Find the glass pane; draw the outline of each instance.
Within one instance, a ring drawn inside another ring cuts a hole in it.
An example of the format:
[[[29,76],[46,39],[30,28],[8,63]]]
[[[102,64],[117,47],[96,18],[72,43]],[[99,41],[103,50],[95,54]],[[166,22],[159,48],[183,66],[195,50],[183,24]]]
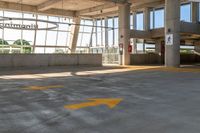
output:
[[[181,16],[180,19],[181,17],[181,21],[190,22],[191,22],[191,5],[189,4],[183,4],[185,5],[181,5]]]
[[[55,47],[56,43],[57,35],[57,31],[49,31],[48,30],[47,35],[46,45],[54,45]]]
[[[164,27],[164,9],[158,9],[160,10],[155,10],[155,21],[154,19],[155,25],[154,23],[155,27],[155,28],[159,28]]]
[[[139,30],[144,30],[144,14],[142,13],[137,13],[136,18],[136,25],[137,25],[136,29]]]
[[[58,32],[58,35],[57,46],[66,46],[66,45],[67,41],[66,43],[67,39],[67,32]]]

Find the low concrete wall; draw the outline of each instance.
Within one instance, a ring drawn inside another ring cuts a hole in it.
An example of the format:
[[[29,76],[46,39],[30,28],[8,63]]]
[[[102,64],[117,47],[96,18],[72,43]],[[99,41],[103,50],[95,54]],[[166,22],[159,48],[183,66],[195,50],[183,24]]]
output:
[[[0,54],[0,67],[31,67],[50,66],[59,66],[76,65],[84,65],[101,66],[102,64],[102,55],[100,54]]]
[[[200,56],[196,54],[181,54],[181,64],[189,64],[196,63],[200,63]]]
[[[161,65],[164,64],[164,57],[161,57],[160,55],[152,53],[148,53],[150,54],[132,54],[131,57],[131,65],[144,65],[157,64]],[[181,64],[189,64],[200,63],[200,56],[195,54],[181,54],[181,58],[180,60]]]
[[[132,54],[131,57],[131,65],[144,65],[157,64],[161,64],[161,56],[160,56],[157,54],[150,53],[148,54]]]

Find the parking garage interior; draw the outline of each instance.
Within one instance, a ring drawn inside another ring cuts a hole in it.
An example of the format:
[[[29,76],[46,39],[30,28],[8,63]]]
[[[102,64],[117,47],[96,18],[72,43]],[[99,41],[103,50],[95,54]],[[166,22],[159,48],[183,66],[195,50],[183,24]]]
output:
[[[0,0],[0,133],[98,133],[131,133],[135,132],[142,133],[198,133],[200,130],[199,96],[200,66],[200,1],[196,0],[39,0],[35,1],[29,0]]]

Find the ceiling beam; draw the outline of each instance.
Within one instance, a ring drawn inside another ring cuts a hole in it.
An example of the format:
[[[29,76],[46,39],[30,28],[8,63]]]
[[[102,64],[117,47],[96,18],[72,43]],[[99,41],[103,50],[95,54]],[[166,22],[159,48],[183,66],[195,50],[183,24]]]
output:
[[[76,17],[76,11],[65,10],[59,9],[52,9],[54,8],[44,11],[38,11],[38,13],[43,14],[47,14],[56,16],[60,16],[63,17],[61,16],[66,17]]]
[[[160,6],[164,6],[165,2],[166,1],[161,0],[159,1],[152,2],[148,3],[140,4],[135,5],[137,4],[132,5],[131,10],[132,11],[136,11],[143,8],[154,8]]]
[[[62,1],[63,0],[47,0],[47,1],[39,5],[38,4],[38,9],[39,11],[43,11],[47,10],[51,8],[53,8],[54,5]]]
[[[118,6],[118,4],[116,3],[107,3],[109,4],[105,4],[90,8],[78,11],[76,15],[79,16],[90,16],[95,18],[97,17],[101,17],[105,16],[104,17],[108,16],[117,15],[119,11],[115,10],[107,12],[104,10]],[[141,2],[132,4],[131,7],[131,11],[136,11],[140,9],[140,7],[142,11],[142,8],[149,7],[153,7],[164,6],[164,0],[154,0],[154,2],[148,2],[151,0],[145,0],[145,2]],[[133,2],[137,2],[134,0],[130,1]],[[111,0],[109,1],[113,1],[115,0]],[[102,13],[100,12],[103,11]],[[96,15],[91,15],[94,14]]]
[[[104,3],[106,4],[107,3],[112,3],[123,4],[129,2],[129,0],[88,0],[91,1]]]
[[[109,8],[115,7],[117,5],[114,3],[107,3],[109,4],[105,4],[101,5],[86,9],[81,10],[77,12],[77,15],[83,15],[89,13],[96,12]]]
[[[16,3],[6,2],[0,1],[0,8],[3,9],[13,11],[19,11],[19,12],[21,11],[29,13],[35,13],[48,15],[61,16],[70,17],[74,17],[76,13],[75,11],[62,10],[58,9],[52,9],[44,11],[38,11],[37,6],[34,6],[22,4]]]
[[[100,14],[97,14],[92,16],[88,16],[88,17],[95,18],[102,18],[109,17],[118,16],[118,11],[113,11],[104,13]]]

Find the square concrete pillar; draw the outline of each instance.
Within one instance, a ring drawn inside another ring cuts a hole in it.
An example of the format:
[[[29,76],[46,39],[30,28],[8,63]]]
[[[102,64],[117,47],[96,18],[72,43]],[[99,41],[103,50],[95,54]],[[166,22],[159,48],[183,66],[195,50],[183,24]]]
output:
[[[191,18],[193,23],[198,23],[199,19],[198,21],[199,17],[199,10],[198,3],[196,2],[192,2],[191,5]]]
[[[120,60],[120,64],[125,65],[130,65],[130,53],[128,51],[128,47],[130,43],[130,4],[128,3],[123,4],[119,5],[119,43],[122,44],[123,44],[123,55],[121,57],[123,58],[119,58],[122,60]]]
[[[136,54],[137,52],[137,39],[135,38],[133,38],[133,52],[131,53]],[[134,12],[132,13],[133,17],[133,30],[136,30],[136,22],[137,24],[136,19],[136,12]]]
[[[80,27],[80,23],[81,19],[77,17],[72,19],[74,20],[73,21],[74,25],[70,25],[73,26],[71,28],[70,39],[70,43],[69,47],[70,49],[70,53],[75,53],[76,51],[77,44],[79,32]]]
[[[145,31],[151,30],[150,29],[150,8],[145,8],[144,11],[144,27]]]
[[[165,66],[168,67],[179,67],[180,65],[180,0],[165,0],[165,20],[165,56]]]

